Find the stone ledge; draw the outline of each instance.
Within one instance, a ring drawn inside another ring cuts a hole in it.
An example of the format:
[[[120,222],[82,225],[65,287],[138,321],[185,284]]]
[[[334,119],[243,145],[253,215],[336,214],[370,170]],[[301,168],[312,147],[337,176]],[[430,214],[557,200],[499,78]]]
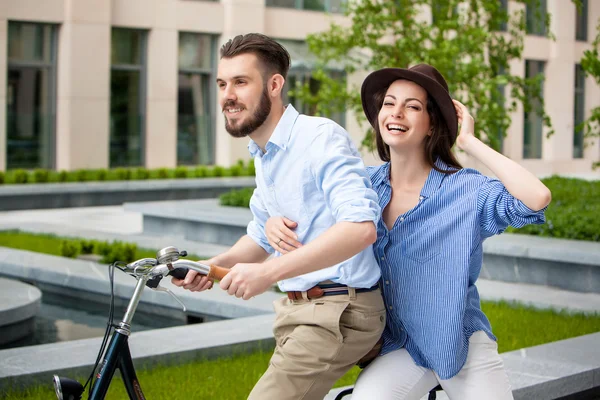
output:
[[[133,333],[129,341],[132,356],[137,368],[157,365],[172,365],[204,359],[210,359],[263,349],[272,349],[274,343],[272,333],[272,325],[274,321],[274,314],[213,322]],[[50,385],[54,374],[72,377],[89,375],[93,366],[103,338],[87,339],[4,350],[0,350],[0,394],[10,389],[22,388],[36,384],[45,384]]]
[[[205,198],[213,198],[227,191],[248,187],[255,187],[254,177],[228,177],[220,178],[177,179],[88,182],[74,183],[21,184],[0,185],[0,210],[15,210],[112,205],[120,205],[125,202],[190,199]]]
[[[65,289],[71,290],[70,294],[76,296],[87,296],[93,294],[105,296],[110,296],[108,272],[107,266],[90,261],[71,259],[27,251],[11,249],[0,247],[0,275],[44,285],[44,290],[51,290],[64,293]],[[220,318],[237,318],[272,313],[272,302],[276,299],[282,297],[281,293],[267,292],[250,300],[246,301],[233,297],[224,292],[217,287],[212,290],[199,293],[193,293],[172,285],[169,278],[161,280],[161,285],[170,289],[184,302],[190,314],[207,315]],[[172,297],[165,293],[145,290],[141,299],[141,303],[153,306],[164,307],[179,312],[182,308]],[[115,269],[114,280],[114,292],[116,297],[122,299],[129,299],[131,295],[136,282],[134,278]]]

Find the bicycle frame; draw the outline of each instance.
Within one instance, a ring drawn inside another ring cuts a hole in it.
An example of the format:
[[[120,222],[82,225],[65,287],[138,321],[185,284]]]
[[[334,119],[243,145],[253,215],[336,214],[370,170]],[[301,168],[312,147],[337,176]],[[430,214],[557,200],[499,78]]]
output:
[[[143,400],[145,399],[138,380],[133,363],[128,343],[128,339],[130,334],[130,324],[147,280],[143,278],[138,281],[133,297],[129,304],[125,315],[119,326],[113,334],[105,354],[105,357],[101,364],[100,370],[96,376],[96,380],[92,389],[90,400],[95,400],[104,399],[117,367],[120,371],[125,387],[130,399],[135,400]]]

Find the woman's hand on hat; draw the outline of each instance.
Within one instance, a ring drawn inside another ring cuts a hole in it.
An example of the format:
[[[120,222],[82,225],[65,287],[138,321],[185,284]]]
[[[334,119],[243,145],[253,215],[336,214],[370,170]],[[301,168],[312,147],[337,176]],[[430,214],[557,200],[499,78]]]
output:
[[[465,105],[458,101],[453,99],[454,104],[460,128],[459,134],[457,138],[456,143],[461,150],[467,151],[466,146],[474,139],[476,139],[474,135],[474,120],[469,111]]]
[[[265,233],[269,243],[274,249],[282,254],[285,254],[293,250],[302,246],[302,244],[297,241],[297,235],[292,231],[297,227],[297,223],[285,217],[278,216],[276,217],[270,217],[265,224]]]

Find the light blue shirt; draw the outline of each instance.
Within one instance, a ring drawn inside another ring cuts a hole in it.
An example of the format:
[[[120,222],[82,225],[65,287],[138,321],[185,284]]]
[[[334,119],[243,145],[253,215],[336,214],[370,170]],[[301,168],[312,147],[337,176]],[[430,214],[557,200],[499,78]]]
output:
[[[269,245],[264,229],[267,218],[274,216],[283,216],[299,223],[295,231],[300,242],[307,245],[339,221],[358,222],[372,221],[376,224],[380,216],[380,209],[362,160],[346,131],[332,120],[301,115],[289,104],[265,147],[264,153],[254,141],[250,141],[248,148],[255,161],[256,177],[256,187],[250,202],[250,207],[254,217],[247,227],[247,234],[270,254],[275,250]],[[367,288],[373,286],[380,279],[380,271],[371,246],[353,257],[339,264],[303,275],[278,282],[281,291],[303,291],[327,280],[357,288]]]
[[[378,225],[378,238],[374,246],[381,269],[384,295],[388,316],[383,338],[382,354],[405,347],[417,365],[434,370],[443,379],[449,379],[458,373],[466,361],[470,336],[480,329],[495,341],[489,321],[481,310],[479,295],[475,283],[479,276],[483,259],[483,241],[490,236],[501,233],[510,225],[518,227],[533,223],[540,224],[544,222],[544,210],[533,211],[511,195],[499,180],[487,177],[472,169],[462,169],[452,174],[444,174],[432,169],[420,194],[420,201],[414,208],[399,216],[391,230],[381,220]],[[374,188],[378,194],[380,207],[384,210],[390,200],[392,191],[389,177],[390,163],[368,169]],[[449,168],[439,159],[435,165],[442,170]]]

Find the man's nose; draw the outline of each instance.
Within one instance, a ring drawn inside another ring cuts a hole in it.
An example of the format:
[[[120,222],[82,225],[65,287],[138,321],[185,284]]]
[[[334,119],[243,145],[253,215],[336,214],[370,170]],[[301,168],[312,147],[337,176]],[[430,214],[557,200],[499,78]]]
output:
[[[223,97],[225,101],[230,101],[230,100],[234,101],[237,100],[237,97],[234,90],[233,86],[229,85],[227,85],[223,91]]]

